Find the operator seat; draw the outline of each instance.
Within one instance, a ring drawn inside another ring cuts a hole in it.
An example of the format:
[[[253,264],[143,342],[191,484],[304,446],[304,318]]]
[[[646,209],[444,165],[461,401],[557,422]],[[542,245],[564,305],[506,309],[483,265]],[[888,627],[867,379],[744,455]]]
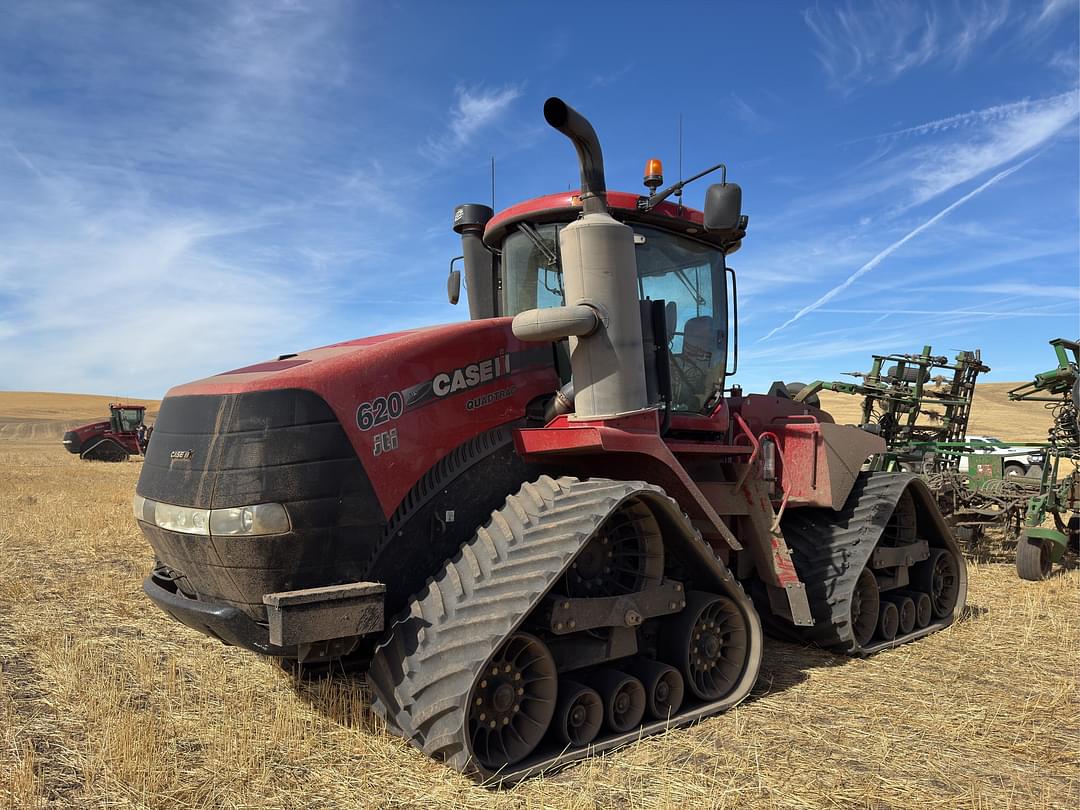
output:
[[[679,366],[675,373],[682,378],[679,395],[676,402],[685,410],[696,412],[700,410],[708,393],[706,387],[710,368],[713,364],[713,355],[715,340],[712,316],[697,316],[688,319],[683,328],[682,352],[672,357]]]

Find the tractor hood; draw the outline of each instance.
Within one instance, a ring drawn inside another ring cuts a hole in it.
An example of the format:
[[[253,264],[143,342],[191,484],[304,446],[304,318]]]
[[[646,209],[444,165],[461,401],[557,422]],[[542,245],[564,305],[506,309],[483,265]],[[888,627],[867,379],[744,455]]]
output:
[[[213,466],[222,474],[243,467],[246,483],[236,497],[254,497],[269,468],[304,457],[298,448],[279,458],[262,457],[270,433],[280,427],[334,421],[367,474],[384,515],[390,515],[408,491],[435,463],[474,435],[523,417],[527,402],[558,387],[552,346],[522,343],[511,334],[510,317],[418,329],[343,342],[228,371],[171,389],[162,403],[146,465],[176,483],[183,495],[162,480],[151,492],[142,492],[150,477],[144,472],[139,494],[170,502],[221,499],[224,480],[205,479]],[[198,482],[178,486],[189,471]],[[222,434],[235,436],[225,443],[234,449],[223,449]],[[184,504],[209,508],[209,502]],[[299,434],[287,444],[303,441]],[[221,456],[215,463],[207,454]]]

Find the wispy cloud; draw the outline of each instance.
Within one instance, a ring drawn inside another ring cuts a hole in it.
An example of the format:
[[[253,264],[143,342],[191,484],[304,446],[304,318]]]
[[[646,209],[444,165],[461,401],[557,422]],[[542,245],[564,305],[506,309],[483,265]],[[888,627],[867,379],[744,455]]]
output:
[[[510,106],[521,94],[521,88],[513,84],[496,89],[484,88],[471,88],[459,85],[455,90],[456,99],[450,111],[446,130],[439,135],[429,138],[426,149],[428,156],[438,160],[444,159],[452,153],[468,146],[479,133],[499,121],[507,112]]]
[[[970,294],[996,294],[1013,295],[1025,297],[1080,300],[1080,286],[1071,286],[1033,283],[995,282],[993,283],[979,283],[964,285],[944,285],[932,286],[924,288],[926,292],[962,292]]]
[[[773,127],[772,122],[736,93],[732,92],[730,96],[731,104],[730,109],[734,116],[749,130],[758,134],[770,131]]]
[[[626,64],[619,68],[597,73],[590,78],[588,83],[590,88],[602,88],[607,87],[619,81],[631,71],[633,64]]]
[[[1072,126],[1080,115],[1080,92],[1073,90],[1033,100],[1020,100],[945,117],[869,138],[879,142],[870,156],[848,170],[834,189],[793,204],[817,213],[827,206],[864,205],[873,199],[888,205],[884,213],[887,218],[919,205],[1074,133]]]
[[[913,189],[909,204],[916,205],[926,201],[1034,150],[1039,149],[1077,120],[1080,110],[1080,96],[1075,90],[1015,110],[999,119],[975,138],[947,144],[923,147],[906,157],[911,161]]]
[[[1067,113],[1070,108],[1075,112],[1077,104],[1076,90],[1041,99],[1026,99],[948,116],[909,127],[853,140],[847,143],[856,143],[872,139],[888,140],[914,136],[921,136],[944,133],[954,130],[970,128],[1019,118],[1025,121],[1028,116],[1037,116],[1047,111],[1062,109]]]
[[[781,325],[772,329],[761,340],[767,340],[808,314],[820,308],[846,290],[862,277],[870,272],[901,247],[924,231],[931,227],[953,211],[984,191],[1022,168],[1033,159],[1036,155],[998,173],[933,216],[881,251],[851,274],[844,281],[832,288],[812,303],[805,306]]]
[[[923,7],[903,0],[876,0],[837,6],[820,4],[804,12],[804,20],[818,43],[817,57],[834,87],[847,93],[859,86],[890,81],[911,70],[932,63],[941,63],[954,66],[964,63],[978,44],[988,39],[1004,25],[1008,17],[1008,0],[984,0],[972,8],[947,7],[941,3]]]

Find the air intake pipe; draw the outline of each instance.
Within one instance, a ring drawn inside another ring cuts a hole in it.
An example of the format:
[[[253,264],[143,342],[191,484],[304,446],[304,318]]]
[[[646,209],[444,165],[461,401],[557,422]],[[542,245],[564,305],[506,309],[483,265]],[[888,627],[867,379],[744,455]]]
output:
[[[466,286],[471,320],[496,317],[493,255],[483,243],[484,228],[495,212],[489,207],[481,204],[464,204],[455,207],[453,229],[461,236]]]
[[[579,155],[583,217],[562,229],[559,236],[566,307],[524,311],[513,319],[513,332],[519,339],[540,341],[568,338],[575,395],[573,420],[605,418],[642,411],[649,407],[644,366],[635,251],[632,229],[609,216],[606,201],[606,188],[600,144],[590,122],[558,98],[548,99],[543,108],[547,122],[570,139]]]

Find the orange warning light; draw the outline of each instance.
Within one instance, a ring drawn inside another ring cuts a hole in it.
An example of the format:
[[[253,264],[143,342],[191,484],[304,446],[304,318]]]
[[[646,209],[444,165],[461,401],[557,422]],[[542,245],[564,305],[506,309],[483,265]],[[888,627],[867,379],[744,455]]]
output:
[[[653,191],[663,183],[663,169],[661,159],[652,158],[647,160],[644,175],[644,185]]]

